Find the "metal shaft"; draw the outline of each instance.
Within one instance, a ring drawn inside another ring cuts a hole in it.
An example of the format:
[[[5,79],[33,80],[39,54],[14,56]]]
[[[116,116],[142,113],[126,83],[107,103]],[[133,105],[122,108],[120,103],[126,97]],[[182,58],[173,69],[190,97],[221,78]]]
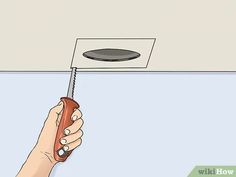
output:
[[[78,68],[74,67],[73,66],[71,73],[69,84],[67,95],[67,97],[71,98],[72,99],[73,99],[74,93],[75,84],[76,76],[76,69]]]

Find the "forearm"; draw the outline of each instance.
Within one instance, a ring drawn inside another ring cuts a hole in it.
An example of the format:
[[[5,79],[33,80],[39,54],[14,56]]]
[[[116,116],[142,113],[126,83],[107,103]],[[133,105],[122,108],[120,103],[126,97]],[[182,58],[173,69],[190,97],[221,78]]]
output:
[[[55,164],[56,163],[51,162],[49,157],[44,153],[37,149],[37,147],[35,147],[32,151],[24,164],[19,172],[16,177],[47,177],[49,176],[51,171]]]
[[[42,129],[36,145],[30,154],[20,170],[16,177],[49,177],[50,174],[53,168],[58,162],[54,157],[54,145],[58,128],[62,115],[63,108],[63,104],[61,101],[57,106],[53,107],[50,111]],[[66,128],[64,139],[60,139],[60,143],[67,147],[67,151],[71,151],[80,145],[82,141],[81,139],[83,132],[81,128],[83,124],[82,114],[78,108],[73,113],[71,117],[73,124]]]

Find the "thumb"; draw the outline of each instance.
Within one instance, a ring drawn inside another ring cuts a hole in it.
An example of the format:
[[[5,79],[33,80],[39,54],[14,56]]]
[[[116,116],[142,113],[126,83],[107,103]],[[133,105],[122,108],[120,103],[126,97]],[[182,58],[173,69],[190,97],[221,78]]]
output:
[[[47,120],[48,121],[56,123],[61,121],[58,119],[60,119],[63,108],[63,103],[61,100],[57,105],[50,109]]]

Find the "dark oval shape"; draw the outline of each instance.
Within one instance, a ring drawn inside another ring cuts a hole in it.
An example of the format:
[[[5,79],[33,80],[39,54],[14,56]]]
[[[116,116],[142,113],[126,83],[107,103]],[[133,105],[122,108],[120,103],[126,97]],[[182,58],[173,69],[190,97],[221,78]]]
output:
[[[103,49],[99,49],[87,51],[83,53],[83,56],[87,58],[99,61],[113,62],[126,61],[135,59],[141,56],[140,53],[134,51],[122,49],[109,48],[105,48]]]

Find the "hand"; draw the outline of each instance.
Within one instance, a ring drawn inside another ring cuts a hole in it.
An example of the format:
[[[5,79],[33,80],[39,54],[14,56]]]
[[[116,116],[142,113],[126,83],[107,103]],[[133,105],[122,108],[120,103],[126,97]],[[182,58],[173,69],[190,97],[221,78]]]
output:
[[[48,177],[50,174],[54,166],[57,162],[54,157],[54,145],[58,127],[62,116],[63,106],[63,102],[59,102],[59,104],[52,108],[50,111],[42,129],[39,137],[37,143],[31,152],[26,161],[17,175],[17,177]],[[65,128],[64,132],[65,136],[60,140],[64,147],[63,147],[65,151],[69,151],[74,149],[79,146],[82,142],[81,138],[83,134],[81,128],[83,124],[82,115],[81,111],[77,109],[72,114],[71,118],[74,122],[70,127]]]
[[[36,147],[37,151],[41,153],[47,157],[50,161],[51,163],[56,164],[57,162],[54,157],[53,155],[54,149],[54,145],[57,131],[61,118],[63,110],[63,102],[58,102],[60,103],[51,109],[45,122],[38,140]],[[70,118],[75,122],[70,126],[66,128],[65,128],[64,132],[65,136],[60,140],[60,143],[64,145],[63,149],[66,151],[69,151],[74,149],[80,145],[81,145],[82,141],[81,137],[83,136],[83,132],[81,128],[83,124],[82,114],[80,110],[76,109]]]

